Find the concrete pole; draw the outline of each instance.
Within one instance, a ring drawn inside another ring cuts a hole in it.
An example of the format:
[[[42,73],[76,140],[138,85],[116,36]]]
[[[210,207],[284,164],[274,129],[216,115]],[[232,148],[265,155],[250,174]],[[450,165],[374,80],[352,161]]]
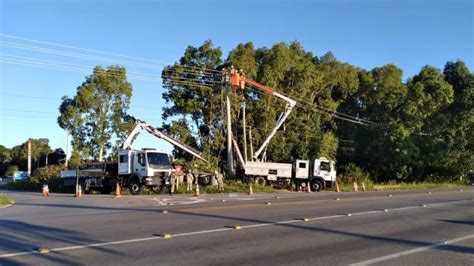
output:
[[[69,152],[69,138],[70,134],[69,133],[69,129],[66,129],[67,138],[66,143],[66,156],[65,165],[66,169],[68,166],[68,162],[69,158],[68,160]]]
[[[249,130],[249,134],[250,148],[250,152],[253,159],[253,142],[252,133],[252,129],[250,126]],[[251,159],[252,161],[254,160],[252,159]]]
[[[27,171],[28,173],[28,177],[32,176],[31,175],[31,165],[32,161],[31,159],[32,151],[31,138],[29,138],[27,142],[28,150],[28,163],[27,167],[28,167]]]
[[[230,87],[228,84],[226,87],[226,107],[227,127],[227,178],[232,178],[234,177],[233,164],[232,143],[232,137],[231,116],[230,95]]]
[[[246,126],[246,104],[244,101],[242,108],[243,106],[243,117],[242,115],[243,121],[243,128],[244,146],[244,160],[246,164],[248,158],[247,157],[247,143]]]

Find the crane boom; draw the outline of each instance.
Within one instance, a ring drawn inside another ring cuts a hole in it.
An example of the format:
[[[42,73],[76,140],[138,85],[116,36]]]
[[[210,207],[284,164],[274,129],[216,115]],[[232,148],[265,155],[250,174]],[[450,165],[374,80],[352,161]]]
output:
[[[195,149],[181,142],[176,140],[160,131],[143,121],[137,120],[136,124],[134,128],[130,133],[122,145],[122,149],[129,149],[132,144],[140,133],[141,130],[145,130],[150,134],[158,138],[162,139],[175,146],[189,153],[195,157],[205,162],[209,162],[202,157],[202,153]]]
[[[243,75],[238,73],[233,69],[230,74],[231,74],[230,79],[232,86],[237,87],[244,89],[246,84],[250,84],[252,86],[272,95],[286,101],[286,105],[285,110],[280,116],[275,126],[262,144],[253,156],[256,161],[262,152],[268,145],[270,141],[281,126],[287,118],[296,104],[296,101],[285,96],[279,93],[268,87],[247,78]]]

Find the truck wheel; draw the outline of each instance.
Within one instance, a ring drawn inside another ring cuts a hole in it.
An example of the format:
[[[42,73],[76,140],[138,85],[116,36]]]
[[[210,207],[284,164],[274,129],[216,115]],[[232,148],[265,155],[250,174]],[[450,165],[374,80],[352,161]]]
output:
[[[320,192],[322,190],[323,186],[321,181],[316,179],[312,179],[314,180],[311,180],[310,184],[311,188],[311,191]]]
[[[254,183],[261,186],[265,186],[266,185],[266,181],[264,177],[260,176],[257,177],[255,177],[254,182]]]
[[[137,178],[133,178],[135,179],[132,179],[129,185],[129,189],[131,194],[134,195],[138,195],[142,193],[143,187]]]

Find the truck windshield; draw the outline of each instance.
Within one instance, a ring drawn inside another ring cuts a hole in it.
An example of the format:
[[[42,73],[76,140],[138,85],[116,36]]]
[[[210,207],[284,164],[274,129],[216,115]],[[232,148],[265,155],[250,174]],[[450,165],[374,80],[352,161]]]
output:
[[[147,153],[148,161],[149,165],[152,166],[165,166],[170,164],[169,158],[167,154],[165,153]]]

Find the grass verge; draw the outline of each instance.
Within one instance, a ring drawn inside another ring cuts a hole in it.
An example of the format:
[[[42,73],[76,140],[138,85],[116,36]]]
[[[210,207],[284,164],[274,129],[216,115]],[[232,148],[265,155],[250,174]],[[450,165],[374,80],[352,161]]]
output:
[[[0,207],[3,207],[4,206],[12,203],[12,201],[9,197],[4,194],[0,193]]]
[[[419,182],[407,183],[403,182],[401,183],[375,184],[369,181],[366,185],[366,191],[388,191],[405,190],[430,189],[447,188],[463,186],[467,186],[465,182]],[[353,191],[353,185],[351,184],[345,183],[340,185],[340,190],[344,192],[348,192]],[[358,190],[362,192],[362,184],[358,184]]]

